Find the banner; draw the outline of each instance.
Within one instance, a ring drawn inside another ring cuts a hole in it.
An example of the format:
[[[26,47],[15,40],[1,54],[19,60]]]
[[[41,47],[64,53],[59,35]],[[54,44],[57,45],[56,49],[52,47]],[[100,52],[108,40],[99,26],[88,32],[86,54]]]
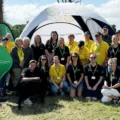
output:
[[[0,45],[0,79],[1,79],[3,75],[7,72],[8,72],[12,65],[12,58],[10,54],[6,51],[4,47]]]

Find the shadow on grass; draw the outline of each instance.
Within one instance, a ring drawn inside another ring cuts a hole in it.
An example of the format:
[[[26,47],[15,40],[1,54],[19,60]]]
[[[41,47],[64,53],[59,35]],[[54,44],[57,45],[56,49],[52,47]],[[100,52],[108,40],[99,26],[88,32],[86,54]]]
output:
[[[15,95],[13,98],[8,99],[7,106],[11,107],[12,112],[18,115],[23,115],[21,116],[26,115],[33,115],[37,114],[48,113],[54,111],[55,111],[64,107],[65,106],[61,105],[58,103],[59,97],[55,97],[51,96],[52,97],[46,97],[45,104],[41,104],[39,100],[39,98],[35,97],[32,99],[31,100],[33,101],[33,105],[30,106],[22,104],[23,108],[22,106],[22,110],[18,110],[17,103],[16,105],[18,98],[15,97]]]

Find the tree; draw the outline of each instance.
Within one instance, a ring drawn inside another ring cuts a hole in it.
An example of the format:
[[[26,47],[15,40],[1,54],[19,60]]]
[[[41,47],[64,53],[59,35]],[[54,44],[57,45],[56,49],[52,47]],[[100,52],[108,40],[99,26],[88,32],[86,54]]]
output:
[[[3,22],[3,0],[0,0],[0,22]],[[0,32],[0,41],[2,39],[1,30]]]

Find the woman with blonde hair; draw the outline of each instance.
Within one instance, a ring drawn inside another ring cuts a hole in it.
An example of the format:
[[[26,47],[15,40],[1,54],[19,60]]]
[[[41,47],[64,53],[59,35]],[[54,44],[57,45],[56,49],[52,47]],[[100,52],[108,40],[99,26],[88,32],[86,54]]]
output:
[[[12,69],[13,75],[13,87],[15,88],[17,85],[21,77],[21,72],[24,67],[24,60],[25,56],[24,49],[22,46],[23,46],[23,40],[20,38],[16,38],[15,41],[15,47],[12,49],[11,54],[13,61]]]
[[[120,97],[120,71],[117,67],[117,59],[115,58],[110,58],[108,61],[108,66],[111,68],[108,72],[107,70],[104,83],[103,90],[102,88],[101,92],[103,95],[102,99],[101,100],[103,103],[110,102],[110,101],[119,97]]]

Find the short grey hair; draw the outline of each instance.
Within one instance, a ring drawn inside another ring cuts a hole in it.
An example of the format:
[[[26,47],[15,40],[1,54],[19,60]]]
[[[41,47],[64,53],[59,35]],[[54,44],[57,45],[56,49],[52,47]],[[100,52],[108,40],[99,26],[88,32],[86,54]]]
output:
[[[28,37],[24,37],[23,40],[24,42],[25,40],[28,41],[30,44],[30,38]]]

